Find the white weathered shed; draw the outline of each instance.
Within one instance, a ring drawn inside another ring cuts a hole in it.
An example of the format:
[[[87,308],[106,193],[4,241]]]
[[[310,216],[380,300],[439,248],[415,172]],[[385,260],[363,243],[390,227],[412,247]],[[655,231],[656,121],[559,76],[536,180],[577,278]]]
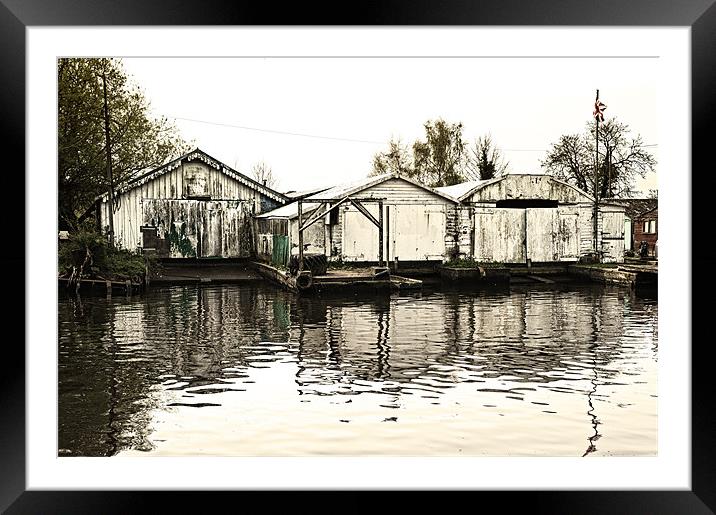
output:
[[[306,197],[303,201],[304,222],[316,208],[322,211],[346,198],[364,201],[364,206],[375,218],[379,218],[377,199],[383,199],[383,257],[389,261],[397,260],[404,262],[444,261],[455,242],[458,229],[457,216],[459,203],[451,196],[398,174],[390,173],[366,178],[337,186]],[[304,245],[306,253],[322,253],[336,259],[354,262],[377,262],[379,257],[378,246],[378,228],[354,206],[347,202],[342,204],[304,231]],[[282,208],[259,216],[259,239],[264,243],[267,254],[272,226],[260,220],[291,220],[284,230],[290,241],[291,254],[298,254],[298,216],[297,203],[293,203]],[[280,226],[274,226],[274,230],[282,230]],[[330,203],[320,203],[322,199]]]
[[[485,181],[476,181],[439,189],[457,194],[460,201],[471,210],[472,226],[471,254],[475,260],[512,263],[574,261],[594,251],[594,200],[591,195],[565,182],[548,175],[526,174],[510,174]],[[603,253],[604,262],[623,262],[623,248],[624,208],[615,204],[600,203],[597,231],[597,248]]]
[[[256,213],[273,209],[288,202],[285,196],[229,167],[197,148],[191,152],[137,177],[115,192],[114,208],[110,210],[108,194],[98,198],[95,208],[100,228],[106,232],[109,227],[109,215],[112,211],[115,240],[118,246],[130,250],[153,248],[161,257],[248,257],[254,250],[252,218]]]

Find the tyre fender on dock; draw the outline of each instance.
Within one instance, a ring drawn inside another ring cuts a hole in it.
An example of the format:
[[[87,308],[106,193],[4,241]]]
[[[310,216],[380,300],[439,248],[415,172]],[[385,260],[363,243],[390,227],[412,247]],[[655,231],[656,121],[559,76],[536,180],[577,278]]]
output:
[[[301,291],[309,290],[313,286],[313,282],[312,273],[309,271],[302,271],[297,274],[296,280],[296,284],[297,288]]]

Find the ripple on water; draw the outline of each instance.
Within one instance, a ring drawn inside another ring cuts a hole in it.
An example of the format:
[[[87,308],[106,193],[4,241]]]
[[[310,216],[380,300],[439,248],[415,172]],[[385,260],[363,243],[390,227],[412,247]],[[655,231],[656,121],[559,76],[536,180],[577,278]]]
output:
[[[337,298],[298,298],[263,285],[190,286],[153,289],[141,298],[62,298],[59,303],[59,447],[65,455],[111,455],[135,451],[163,454],[266,455],[346,454],[439,455],[584,455],[656,454],[656,413],[657,307],[655,299],[644,299],[620,288],[589,286],[554,291],[476,292],[425,291],[422,295]],[[202,441],[201,451],[189,445],[188,441]]]

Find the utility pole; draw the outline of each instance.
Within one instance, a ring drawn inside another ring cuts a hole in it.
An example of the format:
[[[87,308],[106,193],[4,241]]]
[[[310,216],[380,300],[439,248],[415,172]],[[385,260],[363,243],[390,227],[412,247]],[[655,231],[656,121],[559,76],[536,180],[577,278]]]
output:
[[[106,61],[104,61],[102,73],[104,112],[105,143],[106,153],[106,161],[108,188],[109,205],[108,210],[109,234],[109,238],[110,248],[114,248],[114,232],[113,223],[114,203],[113,180],[112,176],[111,157],[110,126],[109,110],[107,98],[106,75]]]

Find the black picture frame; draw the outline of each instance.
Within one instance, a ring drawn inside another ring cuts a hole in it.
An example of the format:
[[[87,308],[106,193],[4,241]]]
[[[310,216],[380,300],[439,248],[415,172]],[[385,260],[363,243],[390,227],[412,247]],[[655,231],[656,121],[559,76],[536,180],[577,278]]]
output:
[[[279,10],[271,3],[214,2],[191,0],[128,1],[96,0],[0,0],[0,51],[3,81],[0,91],[4,147],[18,161],[18,169],[25,169],[24,155],[25,115],[25,29],[30,26],[145,25],[265,25],[301,24],[312,25],[457,25],[691,26],[692,120],[692,171],[698,171],[698,188],[693,188],[696,173],[692,175],[692,235],[708,233],[698,231],[709,216],[698,211],[709,205],[705,196],[713,191],[709,157],[716,107],[716,0],[634,0],[628,3],[617,0],[591,1],[587,0],[526,2],[511,0],[428,2],[428,0],[354,4],[354,9],[338,9],[300,3],[283,5]],[[700,276],[698,289],[692,287],[692,320],[684,320],[692,329],[692,489],[688,491],[576,491],[474,492],[483,507],[494,500],[503,512],[525,505],[531,513],[713,513],[716,509],[716,425],[708,356],[711,339],[705,326],[712,302],[699,302],[698,292],[711,290],[713,278]],[[5,338],[4,356],[9,364],[0,375],[0,475],[0,509],[12,513],[122,513],[147,511],[155,501],[163,512],[189,511],[197,498],[184,492],[133,492],[25,491],[25,374],[24,331],[21,338]],[[241,498],[239,506],[248,507],[250,502],[275,502],[271,492],[198,492],[200,506],[215,506]],[[25,270],[25,226],[15,223],[6,238],[11,238],[13,251],[2,253],[0,270]],[[364,494],[352,490],[336,499],[337,495],[321,493],[321,504],[312,503],[310,510],[356,508],[376,509],[375,505],[360,502]],[[4,185],[12,190],[18,205],[14,213],[24,213],[25,186],[23,174],[16,174]],[[711,266],[713,259],[692,241],[692,272]],[[25,303],[15,298],[5,310],[7,321],[24,319]],[[21,275],[11,272],[5,287],[24,292]],[[451,506],[460,507],[465,493],[451,498]],[[424,492],[412,492],[411,499],[421,503]],[[688,177],[688,171],[664,171]],[[293,493],[298,502],[308,492]],[[213,495],[211,505],[200,499]],[[691,342],[667,342],[688,347]]]

